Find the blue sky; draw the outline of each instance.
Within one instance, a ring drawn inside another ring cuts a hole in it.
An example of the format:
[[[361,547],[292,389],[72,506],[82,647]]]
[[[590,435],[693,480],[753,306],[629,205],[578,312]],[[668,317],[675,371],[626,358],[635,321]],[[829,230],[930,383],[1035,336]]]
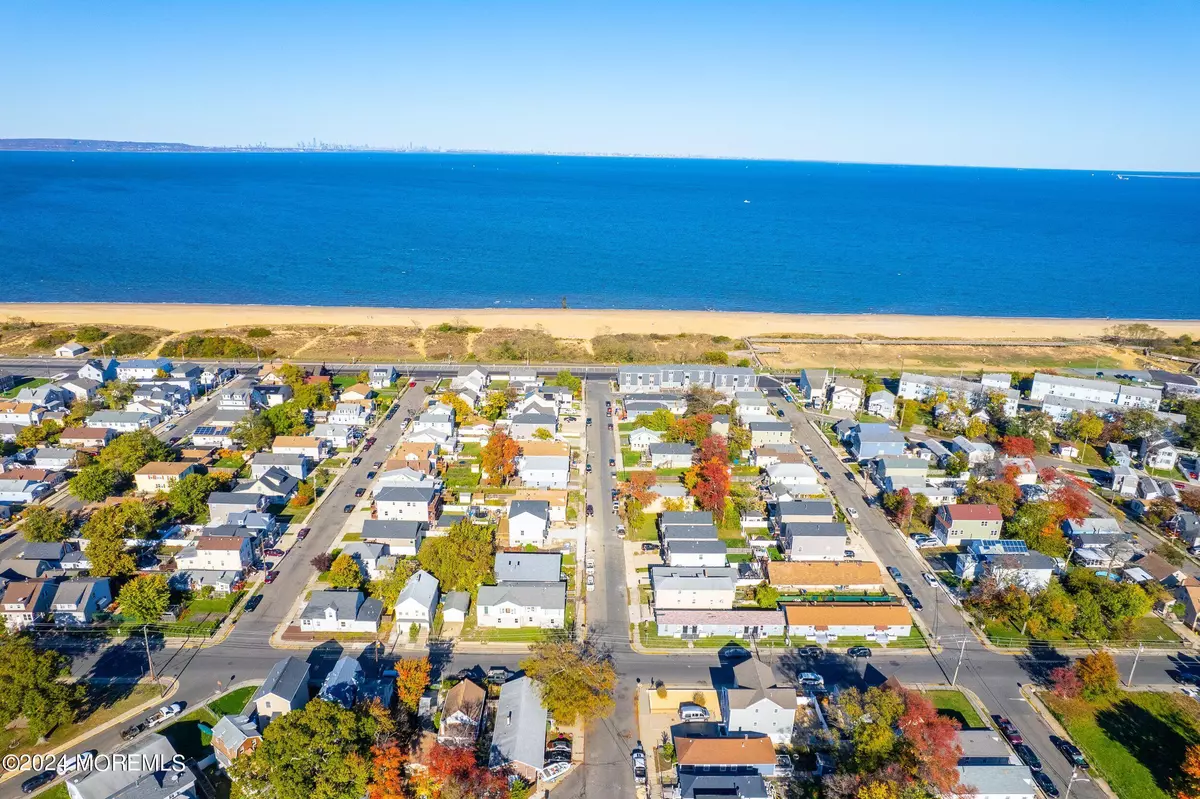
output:
[[[897,2],[890,0],[826,3],[424,2],[76,2],[0,3],[0,137],[69,137],[235,144],[262,141],[280,146],[315,138],[333,142],[508,150],[616,152],[935,164],[1200,171],[1200,2]]]

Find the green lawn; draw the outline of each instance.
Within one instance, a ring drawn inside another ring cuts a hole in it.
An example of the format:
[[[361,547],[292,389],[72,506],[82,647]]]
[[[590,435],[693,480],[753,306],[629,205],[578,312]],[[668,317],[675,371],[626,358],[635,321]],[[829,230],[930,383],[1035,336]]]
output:
[[[1052,634],[1039,639],[1021,635],[1020,629],[1002,621],[992,621],[985,626],[985,633],[994,645],[1008,647],[1024,647],[1032,640],[1042,640],[1059,644],[1066,643],[1087,646],[1092,642],[1067,637],[1060,634]],[[1148,647],[1176,647],[1180,639],[1163,620],[1155,616],[1147,616],[1138,619],[1130,640],[1144,643]],[[1120,644],[1121,640],[1114,640],[1110,643]]]
[[[481,477],[481,472],[472,472],[470,465],[464,465],[462,466],[454,466],[447,470],[444,476],[444,480],[447,487],[454,489],[473,489],[479,486]]]
[[[288,504],[284,505],[276,514],[277,520],[282,524],[297,524],[303,522],[312,511],[316,504],[311,502],[309,505],[298,507]]]
[[[258,686],[252,685],[239,688],[220,697],[213,702],[189,713],[176,722],[161,730],[178,752],[199,760],[211,754],[211,734],[200,726],[205,725],[211,729],[224,715],[241,713]]]
[[[476,458],[480,456],[482,447],[482,444],[478,442],[467,442],[462,445],[460,452],[460,455],[464,457],[469,457]]]
[[[213,464],[213,468],[239,469],[245,465],[245,460],[240,456],[222,457]]]
[[[657,514],[644,514],[643,523],[638,527],[634,527],[627,529],[627,535],[631,541],[650,542],[658,542],[657,519]]]
[[[39,799],[69,799],[69,794],[67,790],[65,782],[60,782],[38,794]]]
[[[249,685],[231,691],[208,705],[208,709],[218,716],[241,713],[252,696],[257,689],[258,685]]]
[[[753,555],[750,553],[733,553],[727,555],[727,561],[732,564],[733,563],[749,562],[753,560]]]
[[[617,427],[618,431],[622,433],[627,433],[631,432],[634,428],[634,423],[629,422],[618,423]]]
[[[320,466],[331,469],[344,467],[348,461],[344,458],[339,458],[335,457],[333,458],[329,458],[322,462]]]
[[[51,382],[49,378],[18,378],[17,382],[13,388],[5,392],[0,393],[0,397],[9,398],[15,398],[22,389],[33,389]]]
[[[1180,769],[1187,746],[1200,744],[1200,706],[1194,700],[1179,694],[1144,691],[1120,692],[1114,699],[1093,704],[1082,700],[1062,700],[1049,694],[1045,696],[1048,705],[1083,752],[1093,770],[1101,775],[1121,799],[1169,799],[1182,790]]]
[[[1156,477],[1173,480],[1178,480],[1182,478],[1181,473],[1174,469],[1168,470],[1146,468],[1147,473]]]
[[[959,722],[964,729],[986,728],[987,726],[967,697],[959,690],[931,690],[922,692],[933,704],[941,715],[948,716]]]
[[[187,603],[186,609],[194,614],[205,613],[229,613],[243,595],[245,591],[233,593],[225,596],[216,596],[206,599],[196,598]]]
[[[639,638],[642,645],[647,648],[666,649],[688,649],[689,642],[682,639],[669,636],[662,636],[658,634],[656,622],[641,622],[639,626]],[[741,639],[716,636],[696,639],[692,642],[696,648],[717,649],[729,646],[736,646],[749,649],[749,642]],[[783,637],[760,638],[758,642],[759,647],[785,646]]]
[[[638,465],[642,459],[642,453],[622,448],[622,458],[623,466],[627,469]]]
[[[161,694],[159,686],[147,685],[109,685],[87,684],[83,706],[78,711],[78,721],[54,729],[45,741],[40,743],[27,735],[27,730],[23,728],[0,729],[0,750],[7,754],[19,754],[43,752],[62,744],[119,716]]]

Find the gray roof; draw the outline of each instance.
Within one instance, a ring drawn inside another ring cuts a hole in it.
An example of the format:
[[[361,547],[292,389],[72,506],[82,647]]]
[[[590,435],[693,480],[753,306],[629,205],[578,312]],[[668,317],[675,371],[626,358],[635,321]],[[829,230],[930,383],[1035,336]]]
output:
[[[560,553],[498,552],[495,557],[494,573],[497,582],[554,582],[561,579],[561,563],[562,557]]]
[[[684,443],[653,443],[649,445],[649,451],[651,455],[684,455],[691,456],[694,451],[694,446]]]
[[[549,517],[549,502],[542,500],[514,500],[510,505],[508,514],[509,518],[513,518],[524,513],[530,514],[543,521],[548,521]]]
[[[261,501],[261,495],[249,492],[212,492],[208,498],[208,505],[230,505],[240,507],[256,507]]]
[[[764,699],[769,700],[782,707],[793,710],[796,702],[796,693],[794,688],[776,688],[777,682],[771,667],[755,657],[739,662],[733,669],[737,688],[728,690],[727,694],[729,707],[737,709],[747,708]]]
[[[368,519],[363,522],[362,538],[377,540],[415,541],[418,536],[428,531],[428,522],[401,520],[380,520]]]
[[[536,413],[521,413],[513,417],[512,425],[533,425],[544,426],[549,429],[553,429],[557,422],[557,417],[552,414]]]
[[[877,401],[887,401],[894,402],[896,399],[895,395],[885,389],[881,389],[874,392],[869,396],[868,401],[869,403],[873,403]]]
[[[82,799],[158,799],[180,793],[196,782],[190,769],[179,772],[173,770],[145,771],[137,767],[171,762],[177,752],[162,734],[148,733],[119,752],[130,757],[113,761],[111,770],[95,769],[68,777],[67,782]]]
[[[674,525],[713,525],[714,521],[712,513],[708,511],[666,511],[660,514],[660,527],[665,528]]]
[[[834,537],[845,538],[848,533],[846,524],[837,522],[790,522],[783,525],[783,536],[804,538],[819,537]]]
[[[833,379],[833,386],[836,387],[856,389],[860,391],[864,388],[864,384],[861,379],[840,375]]]
[[[725,567],[689,567],[651,566],[650,571],[651,583],[656,590],[734,590],[737,578],[737,569]]]
[[[436,490],[431,486],[414,485],[410,486],[390,486],[375,492],[375,502],[414,502],[428,504],[436,494]]]
[[[1023,765],[964,765],[958,767],[961,784],[975,787],[977,795],[1003,795],[1011,797],[1030,796],[1037,796],[1029,768]]]
[[[512,582],[500,583],[494,586],[480,586],[476,602],[477,606],[492,607],[507,601],[523,607],[537,607],[545,609],[565,609],[566,601],[566,583],[558,581],[550,582]]]
[[[248,739],[261,737],[256,724],[246,715],[225,715],[213,727],[212,740],[221,740],[227,750],[235,752]]]
[[[834,508],[832,502],[828,500],[792,500],[778,503],[776,512],[779,517],[794,515],[834,515]]]
[[[376,560],[384,555],[384,544],[358,541],[345,544],[341,553],[363,561],[368,560]]]
[[[264,696],[270,694],[289,698],[297,694],[302,685],[307,685],[310,669],[309,664],[293,656],[289,656],[275,663],[264,682],[255,693],[251,701],[255,701]]]
[[[775,431],[790,430],[792,426],[789,422],[783,421],[749,421],[748,428],[752,431]]]
[[[662,538],[669,541],[702,540],[718,540],[717,528],[711,524],[696,524],[694,525],[673,525],[662,530]]]
[[[308,603],[301,614],[301,618],[323,619],[327,608],[335,609],[338,619],[355,619],[359,608],[363,601],[363,594],[358,591],[330,590],[317,590],[312,592]]]
[[[348,655],[344,655],[335,664],[324,680],[318,695],[323,699],[336,702],[348,708],[357,701],[359,688],[362,684],[364,677],[363,669],[356,659]]]
[[[994,553],[984,555],[982,559],[1001,568],[1014,568],[1028,570],[1040,570],[1055,569],[1056,563],[1054,559],[1040,552],[1030,551],[1023,553]]]
[[[262,466],[262,465],[277,466],[294,466],[303,465],[308,459],[306,455],[297,453],[296,454],[259,452],[252,460],[252,464]]]
[[[497,706],[488,765],[494,767],[513,762],[527,765],[536,769],[544,768],[545,736],[549,712],[542,706],[540,689],[534,681],[527,677],[520,677],[502,685]]]
[[[540,456],[522,456],[520,463],[520,469],[523,471],[540,470],[561,470],[565,471],[569,470],[570,464],[570,460],[568,456],[562,455],[542,455]]]
[[[764,777],[757,773],[710,773],[681,770],[678,775],[680,799],[758,799],[767,799],[770,795]]]
[[[78,578],[58,583],[51,604],[79,606],[83,605],[98,582],[102,581],[108,583],[108,578]]]
[[[470,603],[470,593],[462,591],[448,592],[443,599],[443,606],[444,610],[459,610],[465,614],[469,609]]]
[[[727,552],[727,544],[719,540],[678,540],[670,542],[669,547],[672,554],[714,554]]]
[[[432,607],[437,599],[439,582],[433,575],[424,570],[419,570],[410,577],[401,591],[397,599],[397,606],[410,599],[416,601],[423,607]]]
[[[27,543],[23,549],[21,555],[22,559],[55,561],[60,560],[68,549],[68,545],[61,543]]]

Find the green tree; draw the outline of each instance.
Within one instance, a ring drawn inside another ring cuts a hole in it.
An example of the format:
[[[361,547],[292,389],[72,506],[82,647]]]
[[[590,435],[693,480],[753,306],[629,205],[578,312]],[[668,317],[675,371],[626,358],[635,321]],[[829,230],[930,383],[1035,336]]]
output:
[[[269,449],[274,439],[275,432],[270,423],[260,414],[247,414],[235,424],[230,434],[233,439],[240,442],[244,448],[254,451],[259,451]]]
[[[394,607],[400,593],[410,577],[414,574],[417,568],[417,560],[407,559],[397,561],[396,569],[379,579],[372,580],[367,584],[366,591],[369,597],[378,599],[386,609]]]
[[[208,522],[209,512],[207,502],[209,495],[223,485],[222,481],[210,474],[189,474],[174,483],[168,491],[168,504],[174,514],[181,518],[200,523]]]
[[[581,378],[575,376],[568,370],[560,370],[556,375],[550,384],[552,385],[569,388],[577,397],[580,393],[582,384]]]
[[[116,504],[105,506],[96,510],[82,527],[82,535],[89,540],[106,535],[123,539],[147,539],[155,528],[155,515],[151,506],[141,500],[127,500]]]
[[[303,368],[294,364],[284,364],[275,369],[275,374],[286,384],[292,387],[294,390],[303,385],[307,374]]]
[[[637,498],[630,497],[625,500],[625,507],[626,521],[631,530],[640,529],[644,523],[645,517],[643,505]]]
[[[509,403],[509,398],[506,391],[492,391],[487,394],[481,410],[483,416],[489,420],[494,421],[498,419],[504,414],[508,407]]]
[[[467,402],[456,394],[450,391],[444,391],[439,397],[439,401],[443,404],[453,409],[455,423],[459,425],[463,424],[470,418],[472,411]]]
[[[358,562],[351,556],[347,554],[340,554],[333,562],[328,577],[328,581],[334,588],[355,589],[361,588],[363,583],[363,576]]]
[[[589,642],[568,640],[565,636],[557,636],[532,645],[529,656],[518,664],[527,676],[539,683],[542,695],[542,703],[560,725],[572,725],[581,720],[586,723],[609,716],[615,707],[616,672],[610,659],[597,650]]]
[[[1090,592],[1082,592],[1074,596],[1076,611],[1074,622],[1074,631],[1077,636],[1086,640],[1100,640],[1107,637],[1107,630],[1100,605],[1096,598]]]
[[[130,476],[146,464],[152,462],[173,461],[177,459],[177,453],[148,430],[138,430],[118,435],[101,451],[97,462],[123,476]]]
[[[103,400],[107,408],[111,410],[120,410],[131,401],[137,388],[136,382],[131,381],[112,380],[100,387],[97,393]]]
[[[76,709],[84,705],[84,689],[81,684],[61,681],[70,674],[68,657],[52,649],[37,649],[30,636],[0,632],[0,728],[6,727],[19,719],[24,719],[31,737],[41,738],[60,725],[74,721]]]
[[[235,759],[230,769],[233,799],[265,798],[278,799],[361,799],[366,793],[370,774],[369,755],[379,725],[371,715],[344,709],[335,703],[315,698],[302,707],[275,719],[267,728],[259,745],[251,752]]]
[[[533,439],[545,441],[553,438],[553,434],[550,430],[540,427],[533,432],[532,437]]]
[[[970,468],[968,456],[962,452],[954,452],[947,460],[945,467],[945,471],[948,476],[957,477],[967,472]]]
[[[293,402],[299,407],[307,410],[322,409],[326,408],[332,404],[332,393],[328,383],[317,383],[300,385],[293,388]]]
[[[639,427],[660,432],[665,432],[671,429],[676,422],[676,418],[670,411],[665,408],[657,408],[652,413],[640,415],[633,423],[634,427]]]
[[[1064,431],[1069,437],[1087,442],[1093,441],[1103,433],[1105,421],[1090,411],[1085,413],[1074,413],[1063,427]]]
[[[47,439],[47,432],[42,424],[34,424],[21,428],[17,434],[15,440],[16,445],[20,448],[27,448],[34,447]]]
[[[422,568],[434,575],[439,580],[441,591],[469,591],[474,593],[480,585],[491,578],[495,549],[492,528],[475,525],[467,517],[451,528],[448,536],[426,539],[418,554],[418,560]]]
[[[169,608],[171,594],[166,574],[152,574],[138,577],[125,583],[118,595],[121,615],[143,624],[155,623]]]
[[[1105,651],[1099,651],[1079,659],[1075,665],[1076,671],[1082,685],[1083,695],[1088,699],[1093,700],[1113,695],[1117,691],[1119,684],[1119,676],[1115,662],[1111,654]]]
[[[294,402],[286,402],[263,410],[260,415],[271,427],[274,435],[303,435],[308,432],[309,428],[304,409]]]
[[[777,607],[779,599],[779,590],[765,582],[755,587],[754,595],[755,601],[760,608],[767,609],[773,609]]]
[[[67,512],[54,510],[42,505],[33,505],[26,509],[22,532],[26,541],[41,543],[56,543],[64,541],[70,536],[72,529],[71,517]]]
[[[136,572],[136,564],[134,558],[127,550],[124,539],[105,533],[90,539],[84,550],[90,565],[90,575],[97,577],[117,577],[130,575]]]
[[[118,474],[112,469],[99,463],[94,463],[83,468],[69,481],[68,490],[75,497],[84,502],[99,502],[115,493],[120,482]]]

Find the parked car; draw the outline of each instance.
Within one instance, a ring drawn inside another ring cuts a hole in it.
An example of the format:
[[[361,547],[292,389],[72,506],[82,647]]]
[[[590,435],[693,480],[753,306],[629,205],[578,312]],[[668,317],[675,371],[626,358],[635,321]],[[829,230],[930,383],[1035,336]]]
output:
[[[586,507],[586,516],[594,516],[594,507],[589,503]]]
[[[659,551],[659,545],[652,543],[642,543],[642,552],[650,553]]]
[[[349,514],[353,512],[354,508],[354,504],[348,504],[344,506],[343,511],[345,514]]]
[[[1072,765],[1081,769],[1088,770],[1090,766],[1079,749],[1071,742],[1056,736],[1051,736],[1052,742]]]
[[[887,566],[886,569],[888,573],[893,579],[898,581],[902,579],[902,574],[898,568],[894,566]]]
[[[135,723],[135,724],[121,731],[121,737],[123,741],[128,741],[133,740],[136,736],[145,731],[147,727],[145,723]]]
[[[609,461],[609,466],[611,467],[615,467],[615,458],[610,458]]]
[[[355,490],[354,495],[356,498],[360,498],[364,496],[366,491],[366,487],[360,487]]]
[[[373,466],[375,469],[379,469],[383,465],[384,461],[377,461],[379,462],[374,462]]]
[[[562,736],[551,741],[547,745],[547,752],[563,752],[570,753],[572,750],[572,739]]]
[[[1033,776],[1034,780],[1038,787],[1045,795],[1054,799],[1061,794],[1050,777],[1043,771],[1034,771]]]
[[[852,560],[856,558],[856,553],[854,550],[846,549],[844,552],[844,558]]]
[[[1042,763],[1034,751],[1026,744],[1022,743],[1013,747],[1021,761],[1033,771],[1038,771],[1042,770]]]
[[[585,569],[586,573],[590,575],[595,573],[595,562],[594,558],[587,558],[585,562]]]
[[[612,431],[614,428],[613,424],[610,421],[607,426],[607,430]]]
[[[351,465],[357,466],[357,465],[361,464],[363,458],[359,457],[354,457],[351,461]]]
[[[897,584],[901,592],[904,596],[910,600],[914,599],[914,595],[910,586],[907,583],[899,582]]]
[[[269,570],[266,575],[265,579],[265,583],[269,584],[274,582],[279,576],[279,571],[275,570]]]
[[[376,471],[369,471],[365,477],[369,480],[373,480],[377,474]]]
[[[508,681],[512,673],[506,667],[491,667],[486,674],[486,681],[493,684],[501,684]]]
[[[914,610],[919,611],[923,609],[923,605],[919,599],[914,596],[910,596],[912,597],[908,597],[910,604]]]
[[[631,752],[631,760],[636,785],[645,785],[647,780],[646,757],[644,750],[639,741],[635,747]]]
[[[58,776],[56,772],[52,770],[48,770],[27,779],[21,783],[21,788],[22,792],[27,794],[35,791],[54,780]]]
[[[272,548],[264,550],[264,554],[274,557],[282,557],[286,554],[283,550],[276,548]]]
[[[846,514],[852,519],[857,519],[859,515],[858,511],[853,507],[846,507]]]
[[[616,527],[616,534],[619,539],[624,539],[626,536],[626,527],[622,524],[618,524]]]
[[[148,728],[155,727],[176,716],[182,711],[182,705],[178,703],[174,703],[161,707],[145,719],[145,723]]]
[[[592,471],[592,465],[588,462],[585,469],[587,473],[591,473]]]
[[[812,690],[823,690],[825,686],[824,679],[818,674],[811,672],[801,672],[798,676],[799,682],[802,687]]]
[[[88,750],[77,755],[66,756],[59,760],[56,768],[57,776],[64,776],[79,769],[81,758],[88,756],[93,758],[98,754],[97,750]]]
[[[244,607],[245,612],[254,612],[261,603],[263,596],[262,594],[257,594],[249,599]]]
[[[297,540],[304,540],[310,532],[310,527],[303,527],[298,531],[297,536]]]
[[[922,576],[928,585],[932,587],[937,587],[938,583],[937,579],[932,573],[928,572],[924,572]]]
[[[995,716],[993,717],[997,727],[1011,745],[1016,746],[1023,743],[1023,739],[1019,731],[1006,717]]]
[[[799,654],[803,657],[811,659],[820,659],[824,657],[825,652],[821,647],[813,645],[805,646],[799,650]]]
[[[586,425],[590,426],[592,423],[592,419],[591,417],[587,417],[586,421]]]
[[[852,646],[847,651],[847,656],[855,658],[870,658],[872,655],[872,651],[869,647],[863,646]]]

